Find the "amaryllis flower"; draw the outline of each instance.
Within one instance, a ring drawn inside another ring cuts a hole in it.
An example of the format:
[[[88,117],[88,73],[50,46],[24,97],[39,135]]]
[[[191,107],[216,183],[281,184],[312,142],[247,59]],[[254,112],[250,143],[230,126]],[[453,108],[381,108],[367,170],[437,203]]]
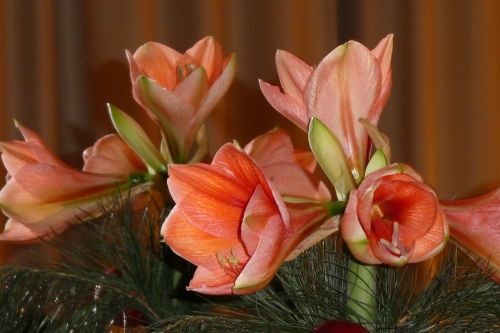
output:
[[[368,264],[377,264],[384,263],[398,266],[407,263],[413,263],[425,260],[437,254],[443,249],[448,237],[448,228],[445,222],[434,191],[427,185],[423,183],[420,176],[408,166],[399,164],[394,164],[378,170],[368,175],[361,184],[359,188],[351,191],[346,209],[341,221],[340,227],[341,233],[351,252],[359,260]]]
[[[311,67],[295,56],[285,51],[278,51],[276,55],[276,61],[279,78],[283,92],[278,88],[261,81],[260,86],[263,93],[268,101],[275,109],[307,132],[310,120],[314,117],[318,119],[327,126],[339,142],[344,152],[353,176],[357,183],[362,180],[369,146],[369,137],[366,130],[359,120],[366,119],[372,126],[377,124],[382,110],[386,103],[392,84],[390,63],[392,52],[392,35],[388,35],[371,51],[361,44],[355,41],[350,41],[336,48],[321,61],[315,69]]]
[[[168,187],[176,205],[163,224],[161,233],[166,243],[180,256],[198,266],[188,289],[207,294],[246,294],[259,290],[269,283],[282,263],[301,241],[316,229],[321,220],[313,219],[296,218],[288,213],[287,208],[274,187],[251,158],[232,144],[226,144],[216,154],[211,164],[169,165]]]
[[[131,156],[124,147],[115,145],[114,139],[106,138],[102,140],[95,146],[87,159],[86,167],[90,172],[84,172],[71,168],[55,157],[36,134],[23,126],[16,124],[24,137],[24,141],[18,141],[0,142],[0,148],[3,162],[7,171],[7,182],[0,192],[0,206],[5,215],[9,217],[4,230],[0,236],[0,240],[20,242],[27,242],[34,241],[41,237],[51,236],[64,230],[72,224],[101,213],[103,206],[121,191],[130,191],[136,193],[146,190],[146,185],[139,185],[129,189],[137,183],[137,179],[131,180],[128,174],[115,173],[107,174],[95,172],[99,166],[92,161],[99,156],[120,161],[126,160]],[[124,170],[121,166],[112,167],[112,163],[103,163],[104,171],[114,169],[118,172]],[[130,165],[125,168],[131,171]],[[106,147],[109,143],[114,147]]]
[[[197,134],[208,115],[227,91],[235,75],[236,61],[234,53],[224,59],[220,44],[212,37],[204,37],[183,54],[176,51],[168,46],[153,42],[147,43],[137,49],[133,55],[127,51],[134,96],[137,102],[144,107],[150,116],[159,122],[167,141],[174,162],[183,162],[188,161],[193,152],[191,150]]]
[[[480,196],[468,199],[444,201],[440,202],[444,215],[446,221],[449,226],[452,239],[469,255],[475,259],[481,259],[480,266],[486,270],[497,283],[500,283],[500,188],[496,188],[495,190]]]

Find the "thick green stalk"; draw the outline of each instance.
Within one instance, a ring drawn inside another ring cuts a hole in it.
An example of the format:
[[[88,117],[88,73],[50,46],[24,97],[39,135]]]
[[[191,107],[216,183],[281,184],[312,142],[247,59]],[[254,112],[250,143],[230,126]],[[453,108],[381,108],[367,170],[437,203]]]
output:
[[[363,325],[369,331],[374,329],[374,323],[376,319],[376,266],[370,265],[365,265],[358,263],[351,259],[348,266],[348,273],[347,277],[348,283],[348,293],[349,297],[347,301],[347,307],[353,311],[351,318],[352,321]]]

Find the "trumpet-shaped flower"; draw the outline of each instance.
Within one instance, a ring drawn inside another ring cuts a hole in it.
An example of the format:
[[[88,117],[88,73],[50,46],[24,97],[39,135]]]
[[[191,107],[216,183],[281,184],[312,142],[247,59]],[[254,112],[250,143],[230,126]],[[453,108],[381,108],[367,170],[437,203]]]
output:
[[[449,226],[452,239],[456,241],[465,251],[465,252],[475,259],[479,258],[483,261],[479,263],[496,282],[500,284],[500,188],[496,188],[495,190],[480,196],[468,199],[444,201],[440,202],[444,215],[446,221]]]
[[[307,132],[309,124],[311,118],[316,118],[326,125],[342,147],[353,176],[358,184],[362,179],[369,147],[369,135],[359,119],[367,119],[369,123],[376,125],[388,98],[392,82],[390,62],[392,51],[392,35],[388,35],[371,51],[358,42],[350,41],[336,48],[321,61],[318,66],[314,69],[295,56],[285,51],[278,51],[276,55],[277,69],[283,92],[278,88],[261,81],[260,86],[263,93],[268,101],[275,109]]]
[[[61,232],[72,224],[100,213],[103,205],[119,191],[128,191],[136,183],[130,180],[128,175],[120,172],[133,170],[140,164],[132,165],[136,162],[126,149],[112,137],[101,139],[94,147],[87,151],[86,166],[87,172],[78,171],[66,165],[55,157],[36,134],[23,126],[16,124],[24,137],[24,141],[0,142],[3,162],[7,171],[7,182],[0,192],[0,206],[5,215],[9,217],[4,230],[0,236],[0,240],[19,242],[29,242]],[[131,191],[135,193],[145,190],[146,186],[136,186]],[[103,162],[101,171],[116,171],[111,174],[99,172],[98,162]],[[122,162],[127,160],[127,165],[113,165],[112,160]]]
[[[359,188],[351,191],[346,209],[341,221],[340,227],[341,233],[351,252],[357,259],[365,263],[372,264],[384,263],[398,266],[407,263],[413,263],[425,260],[440,252],[443,248],[448,237],[448,228],[433,190],[428,186],[422,183],[421,177],[408,166],[395,164],[383,168],[369,174],[361,184]]]
[[[163,224],[161,233],[166,243],[180,256],[198,266],[188,289],[207,294],[245,294],[259,290],[269,283],[282,263],[299,243],[319,227],[323,220],[304,218],[303,214],[297,218],[289,213],[273,184],[267,180],[262,171],[249,156],[231,144],[226,144],[216,154],[211,164],[169,165],[168,187],[176,205]]]
[[[219,43],[212,37],[206,37],[198,42],[183,54],[176,51],[168,46],[153,42],[147,43],[137,49],[133,55],[127,51],[127,57],[129,62],[134,98],[148,113],[152,118],[158,121],[166,138],[170,152],[175,162],[186,162],[192,154],[192,147],[199,130],[208,115],[227,91],[235,75],[236,61],[233,53],[224,59]]]

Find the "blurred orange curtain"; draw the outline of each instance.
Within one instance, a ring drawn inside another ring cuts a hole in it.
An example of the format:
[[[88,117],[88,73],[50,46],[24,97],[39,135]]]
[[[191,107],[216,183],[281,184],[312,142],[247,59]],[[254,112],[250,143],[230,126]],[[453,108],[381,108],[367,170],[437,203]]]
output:
[[[114,0],[58,1],[0,0],[0,140],[9,140],[17,137],[12,117],[38,132],[57,153],[73,165],[81,165],[80,152],[100,136],[112,131],[105,107],[105,102],[111,102],[154,129],[148,119],[132,99],[124,49],[134,50],[146,41],[155,40],[183,51],[205,35],[213,35],[222,43],[225,53],[235,51],[238,56],[238,73],[236,81],[209,121],[211,153],[223,143],[235,139],[244,144],[253,137],[278,125],[289,129],[302,146],[306,144],[304,135],[270,108],[258,89],[257,78],[277,82],[274,60],[275,49],[285,49],[301,57],[310,64],[315,64],[337,45],[353,38],[372,48],[388,33],[395,33],[393,64],[393,90],[380,125],[392,141],[394,161],[403,161],[414,165],[443,198],[462,197],[490,189],[500,182],[500,0],[411,0],[273,0]]]

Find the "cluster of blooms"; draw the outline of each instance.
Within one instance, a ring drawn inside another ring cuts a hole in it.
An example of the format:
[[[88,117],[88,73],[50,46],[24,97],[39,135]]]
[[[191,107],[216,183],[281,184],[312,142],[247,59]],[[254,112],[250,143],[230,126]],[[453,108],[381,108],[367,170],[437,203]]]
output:
[[[390,163],[390,148],[388,140],[376,127],[391,90],[392,35],[388,35],[372,50],[353,40],[334,49],[314,68],[286,51],[277,51],[276,62],[281,88],[260,81],[261,92],[275,109],[302,129],[308,136],[311,152],[295,149],[288,134],[279,128],[258,136],[244,147],[229,142],[220,148],[209,164],[199,163],[207,152],[207,139],[204,122],[211,111],[227,91],[235,75],[236,61],[234,53],[224,58],[220,45],[211,37],[206,37],[182,54],[164,45],[149,42],[133,53],[127,52],[134,99],[158,125],[162,135],[161,143],[155,144],[135,120],[114,106],[108,105],[110,117],[117,132],[100,139],[83,153],[84,167],[76,171],[56,158],[35,133],[17,123],[25,141],[0,142],[3,163],[8,171],[7,181],[0,193],[0,208],[9,219],[0,238],[5,241],[30,242],[58,234],[73,224],[99,215],[117,193],[139,194],[149,191],[154,180],[167,181],[169,192],[175,205],[161,227],[161,237],[178,255],[198,266],[188,289],[207,294],[245,294],[257,291],[268,284],[284,261],[292,259],[314,244],[338,231],[354,257],[366,264],[386,264],[396,266],[427,260],[441,251],[450,237],[475,258],[480,258],[495,280],[500,282],[500,188],[479,197],[456,201],[440,201],[435,193],[409,165]],[[314,175],[318,163],[330,182],[330,187]]]

